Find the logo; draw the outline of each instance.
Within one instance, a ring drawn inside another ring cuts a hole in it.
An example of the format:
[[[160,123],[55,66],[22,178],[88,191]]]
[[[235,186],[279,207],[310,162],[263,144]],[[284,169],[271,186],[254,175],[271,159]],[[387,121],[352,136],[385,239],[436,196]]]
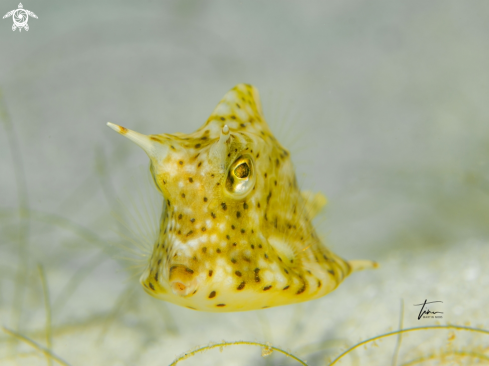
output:
[[[436,315],[439,314],[443,314],[443,312],[437,311],[431,311],[426,305],[430,304],[439,303],[444,303],[441,301],[435,301],[427,302],[427,299],[425,299],[424,303],[420,304],[414,304],[414,306],[421,306],[421,308],[418,317],[418,321],[422,318],[428,318],[439,319],[444,317],[441,315]]]
[[[27,32],[29,29],[29,27],[27,23],[28,21],[29,16],[33,17],[37,19],[39,17],[32,12],[28,10],[23,9],[23,5],[19,2],[18,8],[9,12],[3,16],[3,19],[7,18],[11,16],[12,16],[13,20],[13,24],[12,29],[14,31],[18,28],[20,33],[22,28],[24,28]]]

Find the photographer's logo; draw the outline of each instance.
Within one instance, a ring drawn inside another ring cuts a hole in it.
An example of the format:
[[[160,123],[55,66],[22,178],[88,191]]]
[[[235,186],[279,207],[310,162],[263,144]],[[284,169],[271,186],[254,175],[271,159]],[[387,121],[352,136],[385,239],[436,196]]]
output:
[[[429,304],[440,303],[444,303],[441,301],[434,301],[428,302],[426,298],[423,304],[414,304],[414,306],[421,306],[421,308],[418,317],[418,321],[422,318],[429,318],[438,319],[443,318],[443,316],[437,314],[443,314],[443,312],[437,311],[432,311],[426,306]]]
[[[13,23],[12,30],[14,31],[18,28],[20,33],[23,27],[27,32],[29,29],[28,22],[29,16],[36,18],[39,18],[34,13],[28,10],[23,9],[23,5],[19,2],[18,8],[9,12],[3,16],[4,19],[10,17],[11,15],[13,19]]]

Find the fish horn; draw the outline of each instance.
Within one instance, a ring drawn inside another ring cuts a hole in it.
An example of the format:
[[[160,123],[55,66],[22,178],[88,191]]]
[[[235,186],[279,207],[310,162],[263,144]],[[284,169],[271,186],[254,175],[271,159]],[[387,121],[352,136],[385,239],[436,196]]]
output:
[[[219,142],[220,147],[221,146],[225,146],[223,145],[228,141],[229,137],[229,127],[226,125],[225,124],[221,131]]]
[[[151,159],[160,160],[166,156],[168,151],[168,146],[152,139],[148,136],[131,130],[121,126],[108,122],[106,125],[122,135],[126,136],[128,138],[142,148]]]
[[[379,267],[378,263],[374,261],[368,260],[351,260],[347,262],[350,266],[351,270],[351,272],[354,272],[369,269],[375,269]]]
[[[230,128],[225,124],[221,131],[219,140],[215,143],[213,147],[212,146],[211,158],[215,159],[216,163],[220,164],[223,170],[225,169],[226,157],[228,148],[227,144],[230,138]]]

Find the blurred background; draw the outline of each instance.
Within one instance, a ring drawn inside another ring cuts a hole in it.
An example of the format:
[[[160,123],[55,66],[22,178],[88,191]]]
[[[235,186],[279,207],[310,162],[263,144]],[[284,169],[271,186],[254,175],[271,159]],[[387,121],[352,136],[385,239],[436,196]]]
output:
[[[213,342],[245,340],[264,342],[283,348],[314,365],[324,365],[358,341],[403,327],[457,324],[489,329],[489,120],[489,3],[485,1],[390,1],[386,0],[278,1],[91,1],[75,2],[39,0],[22,2],[24,8],[35,13],[39,19],[29,18],[29,31],[12,31],[12,17],[0,20],[0,326],[0,365],[38,365],[53,362],[44,353],[18,337],[24,336],[51,351],[70,365],[165,365],[192,348]],[[105,126],[108,120],[146,134],[194,131],[204,123],[220,99],[234,84],[251,83],[260,90],[265,116],[277,138],[291,151],[301,187],[324,192],[330,202],[315,223],[330,249],[346,259],[377,259],[380,269],[351,275],[335,292],[312,302],[252,312],[216,314],[200,313],[152,299],[145,294],[123,259],[125,239],[116,233],[124,226],[140,227],[157,218],[140,203],[159,199],[146,177],[148,159],[140,149]],[[399,340],[395,336],[342,358],[342,365],[429,363],[447,359],[470,365],[476,356],[488,360],[487,334],[425,330]],[[264,359],[259,348],[239,346],[197,354],[182,365],[294,365],[299,363],[276,353]],[[443,319],[416,319],[423,300],[444,302],[431,310],[443,311]],[[17,1],[0,0],[1,15],[19,7]]]

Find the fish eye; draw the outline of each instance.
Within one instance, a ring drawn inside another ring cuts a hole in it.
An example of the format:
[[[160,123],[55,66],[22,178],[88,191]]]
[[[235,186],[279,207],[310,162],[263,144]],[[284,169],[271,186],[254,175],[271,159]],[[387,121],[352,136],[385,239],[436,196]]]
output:
[[[228,172],[226,183],[226,189],[228,193],[232,195],[232,197],[238,199],[242,198],[248,194],[252,189],[254,185],[256,180],[254,172],[254,167],[252,158],[248,155],[238,157],[231,166]]]

